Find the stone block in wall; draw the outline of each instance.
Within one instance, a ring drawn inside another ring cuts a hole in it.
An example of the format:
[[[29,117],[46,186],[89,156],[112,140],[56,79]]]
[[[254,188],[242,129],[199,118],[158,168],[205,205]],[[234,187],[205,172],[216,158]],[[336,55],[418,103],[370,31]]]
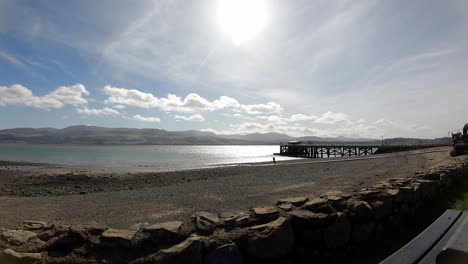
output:
[[[374,215],[377,220],[380,220],[385,218],[391,215],[393,211],[392,204],[392,199],[393,198],[389,197],[386,199],[373,201],[369,203],[370,205],[373,209]]]
[[[341,211],[345,210],[347,206],[347,200],[352,196],[339,191],[331,191],[333,192],[328,192],[321,195],[321,198],[326,198],[328,201],[336,210]]]
[[[277,219],[280,216],[279,211],[276,207],[270,206],[266,207],[260,207],[254,208],[251,210],[256,223],[259,224],[270,222]]]
[[[318,228],[306,227],[300,230],[295,230],[295,234],[296,240],[298,244],[304,245],[312,247],[319,247],[323,246],[323,228]]]
[[[101,243],[106,246],[115,248],[126,247],[128,248],[132,246],[132,240],[136,233],[136,231],[132,230],[122,230],[112,229],[108,229],[102,233],[101,238]],[[63,243],[69,243],[64,241]]]
[[[202,234],[209,234],[213,232],[216,228],[219,223],[219,219],[218,216],[207,212],[196,212],[192,217],[192,222],[195,224],[197,232],[201,233]]]
[[[357,197],[358,198],[369,203],[375,201],[380,201],[385,200],[392,197],[386,191],[374,190],[369,190],[365,191],[360,191]]]
[[[415,208],[413,204],[409,205],[410,204],[402,204],[400,207],[399,215],[406,216],[411,216],[415,214]]]
[[[289,203],[280,203],[282,204],[278,204],[277,207],[282,210],[285,211],[291,211],[293,209],[293,205]]]
[[[27,263],[31,263],[41,261],[42,257],[40,253],[21,253],[10,249],[6,249],[0,252],[0,263],[7,263],[16,264]]]
[[[328,214],[320,213],[316,213],[306,210],[299,209],[294,211],[290,213],[291,221],[292,219],[292,224],[295,230],[301,230],[302,228],[306,228],[310,227],[315,228],[325,227],[331,224],[335,220],[337,213]]]
[[[325,245],[329,248],[337,248],[342,247],[347,245],[350,239],[351,231],[351,225],[349,220],[345,213],[338,213],[336,218],[332,224],[328,227],[323,230]]]
[[[387,189],[386,192],[392,197],[392,201],[395,203],[399,203],[403,201],[403,196],[402,191],[398,188],[390,188],[392,189]]]
[[[440,173],[438,172],[428,172],[424,173],[416,176],[421,179],[432,180],[439,180],[439,177]]]
[[[403,198],[403,203],[413,203],[415,202],[414,193],[414,189],[410,186],[403,186],[405,187],[400,187],[400,191],[402,192]]]
[[[250,227],[248,231],[247,252],[249,255],[257,259],[266,260],[271,260],[280,258],[290,253],[293,249],[295,241],[294,233],[290,223],[286,218],[281,217],[274,221],[266,224]]]
[[[399,215],[391,215],[387,220],[387,226],[391,231],[396,230],[397,232],[401,226],[402,221],[402,217]]]
[[[23,244],[36,237],[38,235],[34,232],[25,230],[6,230],[0,233],[0,242],[2,242],[7,245],[19,245]]]
[[[156,243],[165,244],[176,242],[182,240],[184,237],[182,233],[182,229],[183,223],[180,221],[172,221],[168,222],[150,225],[143,228],[142,231],[143,233],[148,234],[150,240]]]
[[[241,213],[233,215],[224,218],[223,220],[222,218],[223,224],[227,229],[231,229],[237,227],[246,227],[252,224],[253,220],[250,215],[251,214],[245,213]]]
[[[203,259],[203,263],[206,264],[242,264],[244,263],[244,259],[240,252],[234,243],[230,243],[228,244],[222,245],[211,251],[207,253],[205,257]]]
[[[413,195],[414,203],[418,203],[419,201],[423,200],[423,188],[422,188],[420,183],[416,182],[411,183],[411,185],[413,189]]]
[[[23,221],[17,228],[17,229],[24,230],[34,231],[35,230],[42,230],[48,227],[47,223],[45,222],[37,221],[25,220],[27,221]]]
[[[293,197],[291,198],[286,198],[278,200],[277,205],[284,204],[284,203],[288,203],[292,205],[297,207],[301,206],[306,203],[309,199],[308,197]]]
[[[147,264],[154,263],[163,264],[186,263],[190,263],[197,264],[201,263],[202,259],[202,245],[201,238],[195,235],[193,235],[188,238],[182,242],[169,248],[161,250],[154,254],[149,255],[130,262],[130,264]]]
[[[316,213],[321,213],[330,214],[335,212],[336,211],[333,206],[332,207],[327,198],[315,198],[303,204],[302,208]]]
[[[453,174],[455,173],[449,174],[445,173],[441,173],[439,177],[440,177],[439,181],[441,186],[446,190],[447,189],[451,186],[452,182]]]
[[[367,223],[362,223],[353,225],[352,232],[352,240],[357,243],[365,243],[371,241],[374,235],[375,226],[375,222],[369,222]]]
[[[354,222],[363,222],[367,221],[372,218],[373,214],[373,210],[372,208],[367,202],[359,200],[354,199],[350,199],[347,206],[348,208],[348,215],[351,221]]]

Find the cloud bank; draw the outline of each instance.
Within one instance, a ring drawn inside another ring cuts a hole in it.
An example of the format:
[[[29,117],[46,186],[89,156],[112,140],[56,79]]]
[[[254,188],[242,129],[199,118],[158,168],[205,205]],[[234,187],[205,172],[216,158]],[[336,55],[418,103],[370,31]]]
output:
[[[10,86],[0,86],[0,106],[17,106],[38,108],[46,110],[62,108],[66,105],[71,105],[76,106],[88,104],[87,99],[83,96],[90,96],[84,85],[80,84],[76,84],[72,86],[60,86],[48,94],[43,96],[37,96],[29,89],[19,84],[15,84]]]

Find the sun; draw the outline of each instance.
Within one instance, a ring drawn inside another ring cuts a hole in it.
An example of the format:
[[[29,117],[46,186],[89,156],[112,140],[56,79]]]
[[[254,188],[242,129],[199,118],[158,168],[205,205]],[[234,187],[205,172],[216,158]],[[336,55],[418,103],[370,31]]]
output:
[[[219,25],[222,31],[230,37],[234,43],[238,45],[247,41],[253,38],[265,27],[267,16],[265,2],[262,0],[218,0],[217,17]]]

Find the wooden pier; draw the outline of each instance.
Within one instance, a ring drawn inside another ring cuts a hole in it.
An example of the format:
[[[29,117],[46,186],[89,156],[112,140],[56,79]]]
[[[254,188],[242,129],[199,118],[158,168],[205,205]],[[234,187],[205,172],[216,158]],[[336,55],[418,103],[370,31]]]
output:
[[[394,144],[390,145],[372,144],[303,144],[299,142],[295,143],[281,144],[279,153],[275,153],[275,155],[309,158],[327,158],[334,157],[357,156],[377,154],[394,152],[427,148],[446,146],[448,144]]]

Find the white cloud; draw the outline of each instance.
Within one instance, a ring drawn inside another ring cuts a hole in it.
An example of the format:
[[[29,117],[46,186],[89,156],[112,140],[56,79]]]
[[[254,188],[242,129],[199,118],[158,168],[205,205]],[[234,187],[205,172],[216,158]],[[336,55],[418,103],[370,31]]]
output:
[[[72,86],[62,86],[48,94],[43,96],[35,96],[31,90],[19,84],[15,84],[10,86],[0,86],[0,106],[7,106],[11,105],[15,106],[32,107],[46,110],[54,108],[61,108],[65,105],[73,105],[75,106],[87,104],[88,102],[83,96],[90,94],[82,84],[76,84]]]
[[[48,95],[49,97],[54,98],[64,103],[65,104],[75,105],[79,105],[88,104],[87,100],[81,96],[85,95],[89,96],[90,94],[82,84],[76,84],[74,85],[69,87],[65,86],[61,86],[59,87],[54,91]]]
[[[217,109],[225,109],[229,108],[233,109],[237,109],[241,107],[241,104],[235,99],[230,97],[224,96],[220,96],[220,98],[216,100],[213,101],[213,106]]]
[[[246,113],[251,114],[277,114],[284,110],[280,105],[280,104],[273,102],[269,102],[266,104],[260,104],[242,105],[241,107]]]
[[[114,105],[111,107],[118,109],[124,109],[127,107],[124,105]]]
[[[275,115],[272,115],[268,116],[258,116],[259,119],[264,119],[268,121],[269,122],[276,124],[286,124],[286,123],[285,119],[279,116]]]
[[[160,123],[160,118],[156,117],[144,117],[140,115],[134,115],[132,118],[132,119],[143,122],[154,123]]]
[[[288,120],[289,121],[295,122],[306,121],[314,121],[318,119],[318,117],[314,115],[313,115],[295,114],[293,116],[292,114]]]
[[[319,129],[299,126],[280,125],[271,123],[264,123],[249,122],[245,123],[237,124],[229,126],[229,129],[217,130],[209,128],[202,131],[212,132],[218,134],[223,134],[227,135],[238,134],[242,135],[254,133],[264,133],[273,132],[290,135],[291,136],[309,136],[313,135],[318,136],[328,136],[328,132]]]
[[[187,116],[179,115],[175,115],[175,117],[177,120],[181,120],[197,122],[201,122],[205,121],[204,117],[203,116],[199,114],[194,114],[196,115]]]
[[[334,113],[329,111],[329,112],[324,113],[321,117],[315,120],[316,123],[327,124],[347,124],[352,123],[347,114],[341,113]]]
[[[92,109],[85,107],[81,107],[83,108],[77,108],[76,111],[80,114],[91,116],[91,115],[98,116],[113,116],[120,115],[120,112],[114,109],[107,107],[100,109]]]
[[[108,85],[103,88],[103,92],[109,96],[105,101],[105,103],[113,105],[123,105],[144,108],[157,108],[169,112],[184,112],[207,111],[215,111],[229,109],[238,112],[242,110],[249,114],[274,114],[279,113],[284,109],[277,103],[273,102],[269,102],[265,104],[240,104],[236,99],[225,96],[221,96],[217,99],[213,101],[208,100],[195,93],[190,93],[184,98],[171,94],[166,97],[159,97],[155,96],[151,93],[140,92],[139,90],[113,87]]]

